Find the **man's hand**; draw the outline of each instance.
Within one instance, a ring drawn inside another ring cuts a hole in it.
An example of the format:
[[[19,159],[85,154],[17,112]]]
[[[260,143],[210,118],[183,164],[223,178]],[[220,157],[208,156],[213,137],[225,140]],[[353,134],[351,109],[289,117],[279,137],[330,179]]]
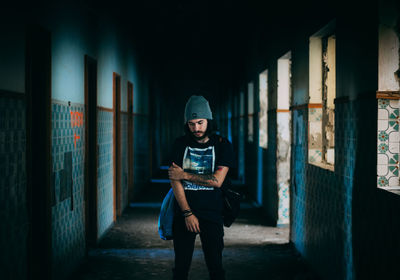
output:
[[[192,216],[185,217],[186,228],[191,232],[200,233],[200,229],[198,219],[194,215],[190,215]]]
[[[181,180],[185,179],[185,173],[182,168],[177,165],[174,163],[172,163],[172,165],[168,170],[169,179],[172,180]]]

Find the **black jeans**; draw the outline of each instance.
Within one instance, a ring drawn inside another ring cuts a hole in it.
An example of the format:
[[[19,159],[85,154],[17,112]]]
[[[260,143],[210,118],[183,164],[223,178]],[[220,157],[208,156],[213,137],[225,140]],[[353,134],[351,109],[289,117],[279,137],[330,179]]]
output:
[[[211,280],[225,280],[224,271],[222,265],[222,251],[224,247],[223,237],[224,235],[223,224],[208,221],[203,219],[199,219],[200,236],[203,252]],[[196,236],[198,234],[188,231],[186,228],[184,218],[179,216],[174,216],[173,233],[174,239],[173,239],[175,255],[175,267],[173,270],[173,280],[187,280],[193,254]]]

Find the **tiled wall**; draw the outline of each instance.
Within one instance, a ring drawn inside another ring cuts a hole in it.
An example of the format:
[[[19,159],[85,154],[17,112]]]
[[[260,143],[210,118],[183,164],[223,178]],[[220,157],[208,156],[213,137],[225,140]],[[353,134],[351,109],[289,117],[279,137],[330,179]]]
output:
[[[375,151],[377,146],[377,138],[367,136],[376,135],[377,126],[372,124],[376,124],[378,103],[376,99],[370,98],[365,100],[357,100],[354,104],[354,114],[356,121],[356,126],[358,127],[356,141],[356,156],[353,164],[355,170],[352,201],[353,201],[353,249],[355,273],[358,279],[398,279],[399,275],[397,262],[400,258],[400,241],[398,237],[400,230],[400,221],[396,216],[400,211],[400,199],[399,195],[377,188],[376,181],[376,161],[371,161],[371,157],[365,150]]]
[[[52,145],[54,198],[52,211],[53,243],[53,260],[54,264],[53,275],[58,279],[70,274],[77,267],[84,257],[85,253],[84,185],[84,166],[85,144],[84,105],[70,104],[52,100]],[[113,223],[114,188],[113,179],[113,113],[106,110],[98,109],[98,223],[98,238],[102,236]],[[123,210],[127,205],[128,187],[127,129],[128,121],[128,114],[121,114],[121,142],[122,166],[121,175],[122,203]],[[148,142],[144,141],[138,143],[141,157],[140,165],[147,161],[148,153]],[[68,175],[69,163],[71,170],[70,176],[72,180],[66,179]],[[143,174],[145,167],[139,166],[137,170]],[[142,175],[137,181],[145,181],[147,177]],[[143,133],[142,138],[147,139],[147,133]],[[68,156],[71,156],[71,163],[68,162]],[[140,125],[138,129],[144,129]]]
[[[291,239],[300,253],[304,256],[323,279],[398,279],[397,261],[400,257],[400,242],[397,236],[400,229],[400,221],[394,217],[400,211],[399,196],[376,187],[376,162],[367,151],[375,151],[379,140],[367,136],[376,135],[376,126],[371,124],[376,124],[377,112],[377,101],[372,98],[367,98],[350,101],[343,99],[338,101],[335,105],[336,140],[335,159],[335,171],[333,172],[307,163],[307,109],[294,110],[293,133],[292,210]]]
[[[292,172],[291,181],[292,188],[290,205],[291,213],[291,239],[302,254],[306,253],[307,236],[303,230],[306,228],[306,224],[305,213],[306,205],[305,203],[306,199],[304,187],[307,183],[306,169],[307,165],[307,154],[308,150],[307,143],[307,122],[308,118],[306,109],[301,110],[293,110],[293,130],[292,153]]]
[[[98,186],[98,237],[101,237],[112,224],[113,222],[113,205],[114,201],[113,188],[113,119],[113,113],[105,110],[98,109]]]
[[[353,190],[355,169],[357,140],[356,130],[357,122],[357,109],[355,109],[355,102],[350,102],[346,100],[343,102],[338,102],[335,106],[335,143],[336,147],[335,152],[335,173],[336,175],[334,188],[338,188],[340,203],[340,227],[342,231],[341,241],[343,245],[342,263],[336,263],[343,268],[343,279],[354,279],[355,275],[354,268],[353,237]]]
[[[85,148],[84,141],[85,137],[84,132],[84,105],[72,104],[68,105],[68,103],[52,100],[52,149],[53,179],[52,186],[53,190],[52,215],[52,239],[53,261],[53,276],[58,279],[62,279],[76,269],[85,254],[84,198],[84,160]],[[71,161],[67,160],[69,156]]]
[[[399,133],[399,114],[400,100],[378,99],[378,113],[377,156],[378,165],[377,166],[377,185],[380,187],[389,187],[400,186],[399,179],[399,144],[400,140]]]
[[[326,279],[351,279],[353,269],[351,243],[352,238],[351,209],[351,186],[352,182],[351,169],[351,159],[354,155],[354,150],[351,149],[351,116],[343,113],[347,108],[348,104],[337,104],[337,126],[344,126],[345,122],[349,131],[338,129],[337,141],[337,153],[347,157],[341,157],[344,168],[335,172],[308,164],[307,149],[307,109],[295,110],[293,125],[293,162],[292,184],[293,188],[292,199],[292,239],[296,247],[310,262],[317,271]]]
[[[25,101],[22,99],[0,97],[0,203],[1,207],[0,212],[1,227],[0,228],[0,279],[26,279],[27,273],[27,263],[26,265],[27,253],[28,217],[26,203],[26,146]]]

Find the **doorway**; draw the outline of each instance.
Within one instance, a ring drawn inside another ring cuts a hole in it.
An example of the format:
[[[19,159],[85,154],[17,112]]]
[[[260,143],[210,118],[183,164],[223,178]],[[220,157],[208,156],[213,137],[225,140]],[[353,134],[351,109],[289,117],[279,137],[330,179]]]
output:
[[[26,162],[27,166],[27,204],[29,219],[28,250],[28,279],[51,279],[52,263],[52,241],[51,188],[51,170],[52,166],[51,153],[51,35],[49,31],[39,26],[34,25],[30,25],[27,30],[26,45],[26,86],[27,108],[26,120],[27,130],[27,158]]]
[[[86,55],[85,58],[85,115],[85,212],[86,246],[88,253],[88,248],[93,247],[97,242],[98,227],[97,206],[97,166],[98,161],[97,126],[97,61],[94,59]]]

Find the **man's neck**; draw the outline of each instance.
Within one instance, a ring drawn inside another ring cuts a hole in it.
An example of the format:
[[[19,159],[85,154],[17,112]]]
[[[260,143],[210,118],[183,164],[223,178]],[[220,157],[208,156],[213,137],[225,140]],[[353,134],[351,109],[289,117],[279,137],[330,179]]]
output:
[[[196,138],[195,141],[202,144],[209,142],[207,141],[209,141],[209,137],[207,135],[205,138],[197,140]]]

